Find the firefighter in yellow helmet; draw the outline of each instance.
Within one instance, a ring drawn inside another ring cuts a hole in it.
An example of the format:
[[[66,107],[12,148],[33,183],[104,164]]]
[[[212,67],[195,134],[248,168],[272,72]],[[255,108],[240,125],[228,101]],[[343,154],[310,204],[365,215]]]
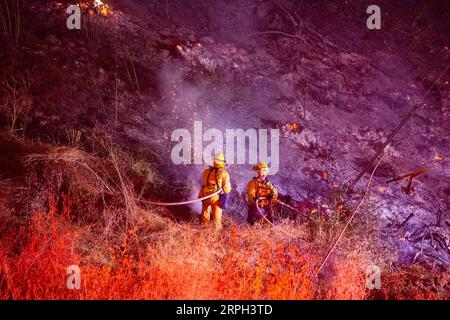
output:
[[[214,193],[220,189],[222,189],[221,195],[215,195],[208,199],[202,201],[202,211],[200,217],[200,222],[203,224],[208,224],[210,220],[210,214],[212,210],[212,219],[217,230],[222,228],[222,211],[220,199],[225,199],[231,191],[231,187],[229,174],[225,169],[225,165],[226,163],[224,153],[220,153],[215,156],[212,166],[211,166],[205,170],[202,176],[202,186],[198,195],[198,199]]]
[[[250,225],[252,225],[258,220],[262,217],[256,206],[256,202],[259,198],[258,205],[262,214],[271,222],[273,222],[273,217],[269,207],[272,199],[277,199],[278,195],[277,189],[273,185],[267,178],[267,174],[269,173],[269,169],[267,163],[260,163],[256,166],[252,168],[257,172],[257,176],[252,179],[249,183],[247,189],[247,199],[249,203],[248,208],[248,215],[247,220]]]

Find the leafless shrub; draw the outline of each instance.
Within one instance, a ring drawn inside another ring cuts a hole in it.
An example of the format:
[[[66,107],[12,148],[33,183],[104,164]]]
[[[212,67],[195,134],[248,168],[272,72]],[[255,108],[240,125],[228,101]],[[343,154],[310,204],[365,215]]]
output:
[[[30,93],[31,83],[31,77],[27,74],[22,77],[18,76],[12,71],[11,71],[5,75],[2,82],[5,92],[3,105],[7,114],[9,119],[10,131],[12,133],[19,130],[25,130],[28,115],[32,102],[32,97]],[[22,120],[23,125],[21,129],[17,128],[19,120]]]
[[[20,31],[20,5],[19,0],[12,1],[6,0],[0,0],[0,35],[3,37],[4,41],[14,42],[18,43],[19,39]]]

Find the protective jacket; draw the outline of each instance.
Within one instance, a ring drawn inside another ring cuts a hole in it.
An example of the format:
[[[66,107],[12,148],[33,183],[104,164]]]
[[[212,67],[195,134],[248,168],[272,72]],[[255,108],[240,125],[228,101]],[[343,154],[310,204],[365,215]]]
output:
[[[247,189],[247,199],[250,204],[255,204],[257,198],[266,198],[259,200],[258,205],[263,207],[268,205],[270,200],[269,198],[276,199],[278,195],[277,190],[269,180],[267,179],[260,181],[255,177],[249,183]]]
[[[202,186],[198,194],[198,198],[204,197],[213,193],[222,188],[224,193],[229,193],[231,190],[230,178],[228,172],[224,168],[214,167],[210,167],[205,170],[202,176]],[[211,202],[219,199],[219,195],[216,195],[211,198]]]

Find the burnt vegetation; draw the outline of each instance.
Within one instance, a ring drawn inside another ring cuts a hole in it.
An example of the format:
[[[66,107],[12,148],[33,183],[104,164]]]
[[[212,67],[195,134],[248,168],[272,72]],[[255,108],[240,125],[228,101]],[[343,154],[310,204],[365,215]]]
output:
[[[417,1],[406,4],[378,1],[384,15],[381,30],[370,31],[365,27],[367,2],[355,1],[197,1],[107,1],[99,7],[92,1],[0,1],[0,299],[412,299],[449,299],[450,166],[450,116],[449,71],[442,73],[450,62],[448,31],[449,1]],[[212,128],[277,128],[281,132],[279,173],[272,179],[287,206],[274,205],[275,225],[247,226],[244,189],[251,165],[229,167],[233,189],[230,207],[224,214],[225,229],[219,233],[199,226],[195,207],[171,208],[146,204],[144,200],[175,201],[191,198],[197,193],[202,166],[175,166],[170,162],[171,132],[177,128],[191,128],[195,119]],[[390,144],[369,188],[364,188],[375,165],[370,165],[360,184],[349,190],[349,183],[356,177],[410,107],[416,103],[421,105]],[[82,30],[66,29],[67,6],[78,3],[82,10]],[[66,268],[75,264],[83,270],[81,290],[66,289]],[[382,287],[376,290],[367,289],[365,273],[370,264],[382,269]],[[314,275],[361,199],[365,199],[319,275]]]

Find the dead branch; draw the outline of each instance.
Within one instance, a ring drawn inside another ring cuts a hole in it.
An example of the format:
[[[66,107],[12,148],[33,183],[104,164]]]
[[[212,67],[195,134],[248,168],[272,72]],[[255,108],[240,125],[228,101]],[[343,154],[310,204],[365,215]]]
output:
[[[400,228],[404,226],[414,215],[414,213],[410,213],[406,219],[400,224],[399,223],[398,228]]]
[[[287,37],[294,38],[302,41],[305,45],[309,46],[305,39],[299,35],[297,34],[292,34],[281,31],[275,30],[269,30],[267,31],[255,32],[248,35],[248,37],[252,37],[256,35],[267,35],[265,34],[281,35]]]
[[[290,21],[296,29],[297,27],[298,29],[299,24],[290,13],[287,8],[286,8],[277,0],[273,0],[272,2],[288,16]]]

